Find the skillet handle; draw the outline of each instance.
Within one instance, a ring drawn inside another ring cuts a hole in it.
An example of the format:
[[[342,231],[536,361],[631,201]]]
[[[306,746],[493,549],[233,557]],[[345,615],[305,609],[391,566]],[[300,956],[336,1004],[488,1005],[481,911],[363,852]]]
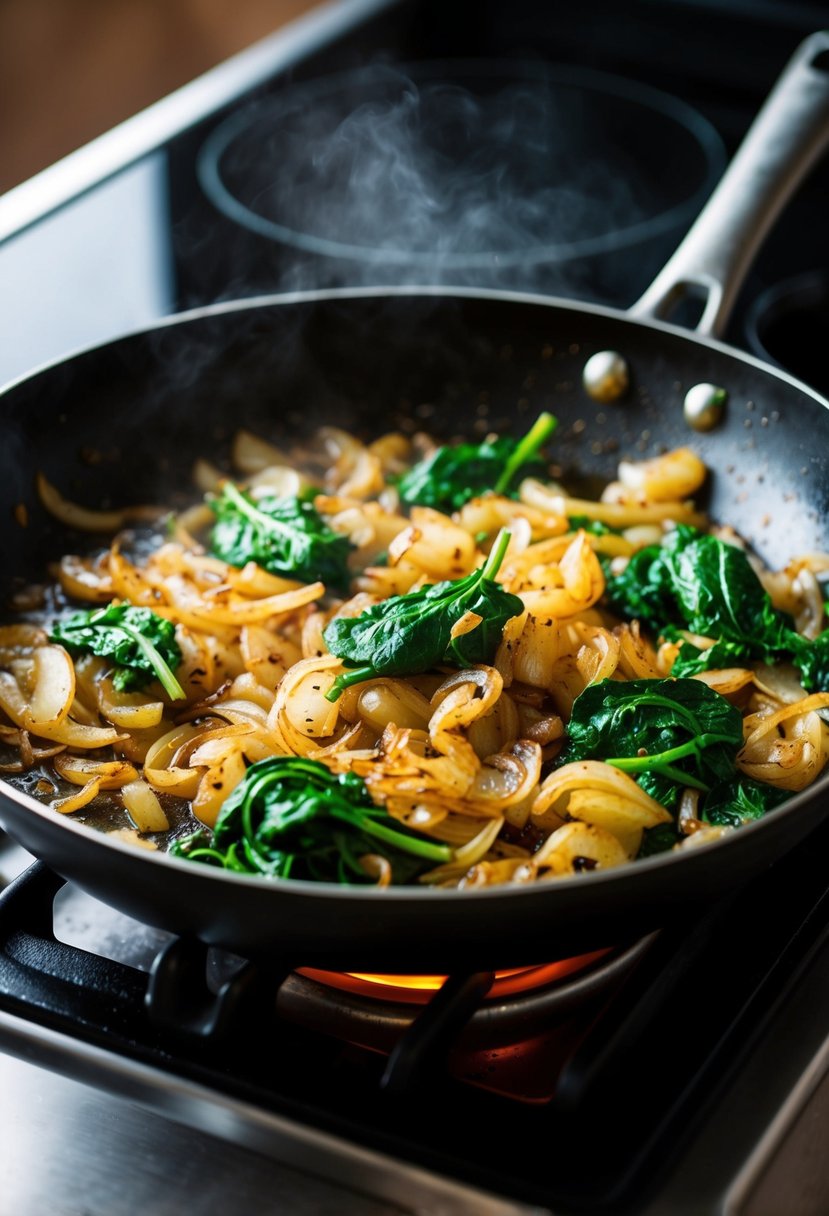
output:
[[[719,336],[726,326],[740,288],[755,255],[781,210],[829,143],[829,30],[813,34],[800,45],[759,113],[714,193],[679,247],[645,293],[628,311],[634,319],[668,318],[680,301],[691,296],[705,299],[705,307],[695,331],[703,336]]]

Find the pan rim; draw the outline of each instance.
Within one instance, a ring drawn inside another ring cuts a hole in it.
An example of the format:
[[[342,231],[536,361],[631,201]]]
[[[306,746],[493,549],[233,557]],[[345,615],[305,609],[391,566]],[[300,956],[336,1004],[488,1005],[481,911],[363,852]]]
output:
[[[588,885],[594,887],[620,885],[636,876],[682,864],[687,869],[692,857],[705,858],[712,848],[718,851],[734,847],[735,843],[773,829],[774,824],[797,813],[801,807],[829,789],[829,772],[828,768],[814,784],[799,792],[761,819],[745,823],[715,840],[684,850],[679,848],[610,868],[563,876],[553,881],[466,888],[436,888],[412,885],[387,886],[338,884],[301,879],[269,880],[265,875],[245,874],[205,865],[198,866],[162,851],[128,843],[107,832],[98,830],[64,816],[0,778],[0,824],[3,820],[3,802],[7,799],[36,814],[51,829],[70,832],[142,863],[169,865],[177,872],[198,879],[217,879],[255,891],[279,890],[295,892],[299,895],[339,899],[343,897],[358,902],[365,898],[387,902],[425,901],[432,905],[513,897],[526,893]],[[11,829],[9,833],[25,850],[26,846]],[[781,857],[789,850],[784,847]]]
[[[731,357],[804,393],[829,410],[829,398],[785,370],[752,353],[720,340],[655,317],[636,317],[624,309],[566,297],[523,291],[473,287],[462,285],[371,285],[358,287],[319,288],[288,292],[267,293],[217,302],[160,316],[151,322],[128,328],[103,340],[82,344],[56,356],[47,359],[27,371],[0,384],[0,410],[8,393],[52,369],[134,338],[202,320],[258,309],[340,301],[391,298],[435,298],[481,300],[563,310],[618,321],[634,327],[693,342],[698,347]]]

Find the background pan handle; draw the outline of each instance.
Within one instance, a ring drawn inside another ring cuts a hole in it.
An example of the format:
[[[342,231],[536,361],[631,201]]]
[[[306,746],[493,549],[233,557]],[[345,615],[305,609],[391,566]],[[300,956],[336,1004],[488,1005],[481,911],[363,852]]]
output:
[[[629,310],[634,319],[669,318],[679,301],[690,296],[705,298],[705,304],[696,332],[705,336],[718,336],[723,332],[748,269],[774,221],[806,174],[818,160],[829,141],[829,30],[811,35],[796,51],[751,127],[727,171],[682,243],[645,293]]]

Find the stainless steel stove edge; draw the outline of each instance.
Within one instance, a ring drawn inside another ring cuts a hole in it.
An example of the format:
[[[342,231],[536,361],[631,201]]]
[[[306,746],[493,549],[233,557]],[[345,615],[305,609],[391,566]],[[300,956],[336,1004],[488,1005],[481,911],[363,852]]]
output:
[[[322,1178],[356,1193],[393,1204],[395,1210],[415,1216],[555,1216],[547,1210],[499,1198],[358,1145],[212,1090],[174,1074],[161,1071],[78,1040],[69,1041],[55,1031],[0,1010],[0,1049],[31,1065],[107,1093],[188,1128],[250,1150],[312,1179]],[[19,1118],[25,1118],[25,1092],[14,1095]]]

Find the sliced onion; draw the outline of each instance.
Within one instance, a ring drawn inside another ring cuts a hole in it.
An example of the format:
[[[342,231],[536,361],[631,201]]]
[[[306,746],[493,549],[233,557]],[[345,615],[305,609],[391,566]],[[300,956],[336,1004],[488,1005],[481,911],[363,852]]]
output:
[[[254,726],[236,724],[208,732],[190,755],[190,766],[195,767],[215,767],[224,761],[232,752],[242,750],[247,739],[254,731]]]
[[[469,802],[477,810],[483,805],[493,803],[503,810],[511,806],[525,802],[537,789],[541,772],[542,757],[539,745],[528,740],[517,740],[509,752],[503,752],[490,756],[477,774],[468,794]]]
[[[389,678],[370,681],[353,690],[357,695],[357,711],[361,719],[375,729],[379,736],[390,722],[403,728],[423,729],[427,727],[432,711],[429,701],[404,681]],[[341,712],[346,708],[341,705]]]
[[[262,597],[275,595],[298,589],[303,585],[298,581],[273,574],[251,561],[245,564],[241,569],[227,568],[225,577],[228,585],[246,597]]]
[[[144,573],[140,571],[115,548],[109,554],[109,571],[117,597],[136,606],[150,607],[157,611],[159,607],[164,601],[160,591],[149,583]]]
[[[27,624],[0,626],[0,665],[8,665],[13,659],[30,655],[37,648],[48,644],[48,633],[38,626]]]
[[[115,594],[111,580],[105,568],[99,570],[87,560],[73,555],[66,555],[61,558],[57,571],[58,581],[67,595],[74,599],[101,604],[109,603]]]
[[[215,624],[237,626],[264,622],[273,616],[285,615],[305,606],[322,597],[326,591],[324,585],[320,582],[260,599],[239,599],[223,602],[218,599],[208,599],[186,589],[182,582],[174,587],[172,578],[169,582],[171,608],[175,608],[184,623],[194,623],[196,628],[211,627]],[[179,609],[184,609],[188,615],[181,613]]]
[[[277,447],[243,428],[234,435],[232,450],[232,460],[235,467],[245,474],[254,474],[271,466],[288,466],[287,458]]]
[[[242,751],[238,750],[231,753],[219,764],[207,770],[202,777],[196,794],[192,802],[192,809],[197,818],[209,827],[213,827],[223,804],[226,799],[243,779],[246,771],[246,764]]]
[[[705,824],[698,830],[683,838],[677,847],[684,851],[714,843],[733,832],[733,827],[722,825],[709,825]]]
[[[340,659],[334,659],[333,665],[324,658],[304,660],[295,665],[282,681],[274,705],[277,718],[284,732],[291,728],[296,738],[303,740],[302,746],[317,746],[320,739],[330,738],[335,732],[340,717],[338,704],[328,701],[325,696],[333,684],[337,668],[341,667]]]
[[[139,832],[167,832],[171,826],[156,794],[144,780],[136,779],[124,785],[121,791],[124,804],[134,825]]]
[[[121,741],[124,737],[113,728],[98,728],[81,724],[67,718],[57,724],[39,723],[35,729],[30,715],[28,702],[11,673],[0,671],[0,707],[17,727],[31,731],[40,737],[70,746],[84,748],[95,748],[111,746]]]
[[[641,830],[670,821],[671,816],[663,806],[645,792],[631,776],[601,761],[588,760],[567,763],[549,775],[542,784],[532,809],[533,818],[544,825],[554,827],[564,819],[570,818],[579,820],[613,834],[627,852],[638,850],[637,835],[641,838]]]
[[[611,503],[573,498],[561,493],[552,492],[543,483],[527,478],[520,486],[520,499],[540,509],[570,517],[576,515],[602,521],[614,527],[625,528],[638,525],[665,522],[688,523],[703,530],[707,524],[706,517],[694,509],[692,505],[684,502],[663,502],[640,505],[633,503]]]
[[[195,485],[203,494],[218,493],[222,483],[226,478],[224,473],[216,466],[204,459],[200,458],[194,462],[192,477]]]
[[[699,672],[692,677],[707,685],[724,697],[734,697],[749,685],[755,683],[754,673],[750,669],[736,668],[725,668]]]
[[[115,693],[110,679],[102,679],[98,686],[98,702],[101,713],[107,720],[120,727],[132,730],[141,730],[155,727],[161,722],[164,711],[164,703],[150,698],[140,693]]]
[[[71,658],[61,645],[46,645],[36,649],[34,653],[34,686],[29,709],[33,729],[37,732],[40,725],[58,725],[69,715],[75,695],[75,673]]]
[[[660,668],[655,650],[641,635],[639,621],[619,626],[615,631],[620,640],[619,670],[627,679],[650,678],[660,678],[664,674]]]
[[[121,529],[130,521],[155,519],[164,513],[163,509],[145,506],[129,507],[118,510],[96,510],[83,507],[64,498],[40,471],[36,478],[37,490],[42,503],[48,512],[67,526],[81,531],[96,532],[115,532]]]
[[[88,758],[75,756],[71,754],[63,753],[54,760],[53,766],[60,776],[73,784],[84,786],[91,779],[98,779],[101,789],[117,789],[138,778],[138,773],[131,763],[123,761],[94,761]]]
[[[764,715],[756,721],[754,727],[745,739],[743,751],[748,751],[765,736],[774,731],[789,718],[802,716],[814,711],[829,707],[829,692],[816,692],[797,701],[788,703],[772,714]]]
[[[188,799],[195,797],[202,774],[201,770],[179,767],[172,762],[180,748],[203,731],[202,727],[187,724],[175,728],[164,735],[149,747],[144,764],[144,779],[156,789]]]
[[[680,447],[657,457],[639,462],[621,461],[618,468],[619,479],[626,490],[642,492],[648,502],[678,501],[688,498],[702,486],[707,475],[706,465],[689,447]]]
[[[472,865],[483,858],[492,846],[505,822],[502,816],[488,822],[475,837],[466,844],[455,850],[454,861],[458,864],[466,866]]]
[[[434,710],[430,731],[437,728],[446,729],[467,725],[493,708],[503,689],[503,679],[495,667],[479,664],[458,671],[443,681],[431,699]],[[465,694],[461,702],[454,701],[451,711],[446,712],[446,703],[451,693],[459,690]]]
[[[255,498],[265,495],[278,498],[297,498],[310,483],[295,469],[283,464],[273,464],[262,469],[250,478],[248,482],[248,488]]]
[[[455,849],[453,860],[437,867],[421,877],[420,881],[431,884],[443,882],[447,880],[459,880],[488,853],[503,826],[504,820],[502,816],[488,821],[480,831],[464,844]]]
[[[551,877],[565,876],[581,872],[580,863],[584,860],[594,863],[594,867],[582,867],[606,869],[627,863],[629,859],[624,847],[613,834],[597,826],[585,823],[573,822],[560,827],[550,835],[528,864],[534,870],[545,868]]]
[[[359,863],[364,872],[376,881],[377,887],[386,887],[390,885],[392,880],[392,867],[387,858],[378,854],[366,854],[359,858]]]
[[[71,813],[82,808],[90,803],[98,794],[100,790],[100,778],[94,778],[89,781],[75,794],[54,800],[50,804],[51,809],[63,814]]]
[[[753,665],[753,680],[758,689],[768,694],[776,700],[785,703],[794,703],[800,701],[806,697],[807,693],[800,680],[799,674],[794,667],[788,664],[778,664],[770,665],[759,663]]]

